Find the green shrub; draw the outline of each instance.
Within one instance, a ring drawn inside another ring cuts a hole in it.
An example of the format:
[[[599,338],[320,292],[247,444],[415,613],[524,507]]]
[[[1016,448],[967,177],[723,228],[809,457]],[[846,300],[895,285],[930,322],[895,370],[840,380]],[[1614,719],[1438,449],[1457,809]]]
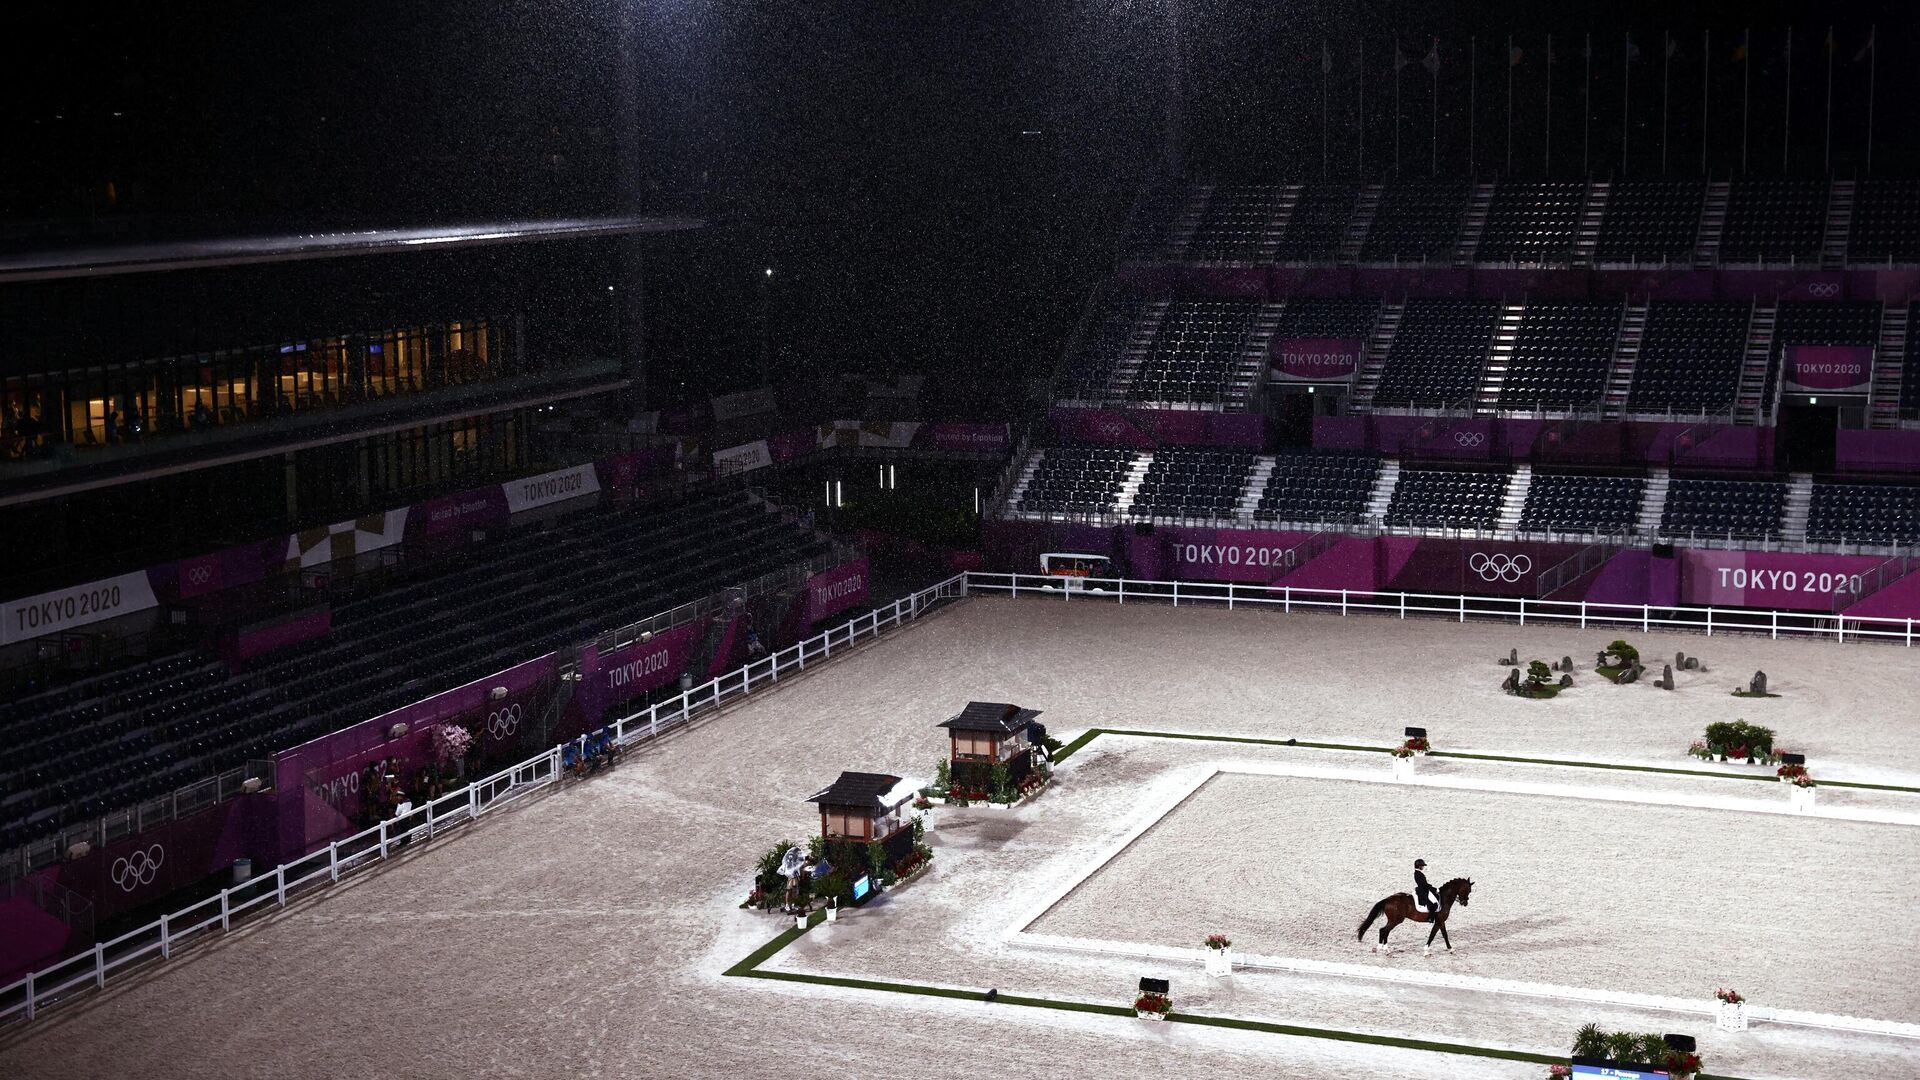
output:
[[[936,763],[934,790],[943,795],[950,790],[952,781],[951,764],[948,759],[942,758]]]
[[[1743,720],[1709,723],[1705,730],[1705,742],[1714,755],[1729,756],[1744,746],[1748,757],[1761,760],[1770,757],[1773,752],[1774,730],[1763,726],[1750,724]]]
[[[1616,667],[1630,667],[1639,660],[1639,654],[1636,648],[1623,640],[1616,639],[1607,646],[1606,652],[1616,660]]]
[[[1548,681],[1552,676],[1551,670],[1547,664],[1537,659],[1529,663],[1527,671],[1527,681],[1536,687]]]
[[[991,779],[992,801],[1000,803],[1007,803],[1012,801],[1012,793],[1010,783],[1010,771],[1004,763],[995,762],[991,769]]]
[[[1588,1023],[1577,1032],[1570,1056],[1581,1058],[1607,1058],[1607,1040],[1606,1033],[1600,1030],[1596,1024]]]

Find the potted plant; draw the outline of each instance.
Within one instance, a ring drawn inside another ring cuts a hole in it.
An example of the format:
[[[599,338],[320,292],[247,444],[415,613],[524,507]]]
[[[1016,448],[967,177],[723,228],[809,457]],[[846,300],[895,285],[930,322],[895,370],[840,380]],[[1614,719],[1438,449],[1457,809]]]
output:
[[[1231,942],[1224,934],[1209,934],[1205,940],[1205,969],[1208,976],[1221,977],[1230,975],[1232,963]]]
[[[830,897],[827,905],[825,909],[825,921],[829,923],[833,923],[837,921],[838,902],[837,897]]]
[[[1137,1018],[1164,1021],[1171,1010],[1171,1001],[1167,995],[1156,993],[1146,993],[1139,996],[1134,1003]]]
[[[1408,746],[1404,744],[1391,750],[1393,776],[1396,781],[1411,781],[1414,773],[1413,758],[1415,751]]]
[[[1809,812],[1814,808],[1816,784],[1810,776],[1803,773],[1792,778],[1789,790],[1792,808],[1797,812],[1804,813]]]
[[[1747,1030],[1747,1021],[1744,1011],[1745,999],[1737,990],[1730,988],[1720,988],[1715,991],[1715,996],[1719,1003],[1717,1010],[1716,1027],[1721,1030],[1732,1032]]]
[[[1417,736],[1406,739],[1405,746],[1419,755],[1427,755],[1430,751],[1430,744],[1428,738]]]
[[[1803,764],[1782,764],[1776,769],[1776,774],[1780,781],[1789,782],[1808,775],[1808,771]]]

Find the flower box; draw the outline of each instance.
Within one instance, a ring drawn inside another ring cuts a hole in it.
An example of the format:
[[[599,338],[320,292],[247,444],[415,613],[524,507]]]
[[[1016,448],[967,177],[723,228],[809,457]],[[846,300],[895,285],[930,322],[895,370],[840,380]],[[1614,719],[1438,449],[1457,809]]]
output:
[[[1217,977],[1225,977],[1231,975],[1232,961],[1232,951],[1230,947],[1222,949],[1205,948],[1205,973],[1210,976]]]
[[[1393,757],[1391,761],[1393,778],[1397,781],[1406,782],[1412,781],[1414,774],[1414,763],[1412,757]]]
[[[1136,1016],[1141,1019],[1156,1021],[1164,1021],[1166,1018],[1166,1014],[1158,1012],[1141,1009],[1136,1008]]]
[[[1803,786],[1795,784],[1788,787],[1793,812],[1802,813],[1808,813],[1814,809],[1816,788],[1811,786]]]
[[[1716,1027],[1720,1030],[1731,1032],[1746,1031],[1748,1026],[1744,1002],[1728,1002],[1722,1001],[1717,1003]]]

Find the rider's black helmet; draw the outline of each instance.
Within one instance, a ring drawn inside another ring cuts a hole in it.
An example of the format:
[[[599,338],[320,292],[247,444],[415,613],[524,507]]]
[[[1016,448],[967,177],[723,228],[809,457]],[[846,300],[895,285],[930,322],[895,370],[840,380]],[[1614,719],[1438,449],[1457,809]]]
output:
[[[1424,859],[1416,859],[1414,865],[1417,870],[1423,868],[1426,864]]]

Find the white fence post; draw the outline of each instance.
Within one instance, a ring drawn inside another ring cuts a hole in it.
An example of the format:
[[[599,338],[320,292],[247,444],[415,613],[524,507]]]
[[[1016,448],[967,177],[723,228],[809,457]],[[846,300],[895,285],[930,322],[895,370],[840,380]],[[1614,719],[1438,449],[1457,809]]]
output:
[[[338,847],[337,840],[329,844],[329,867],[331,880],[337,882],[339,878]]]
[[[1519,625],[1524,626],[1526,621],[1526,599],[1523,597],[1519,599]]]
[[[1342,588],[1341,593],[1341,613],[1344,618],[1348,613],[1348,591]]]
[[[1177,608],[1179,601],[1179,581],[1173,581],[1172,600],[1173,606]]]
[[[1771,626],[1770,637],[1777,640],[1779,627],[1778,624],[1778,611],[1775,610],[1770,613],[1770,620]]]
[[[1399,594],[1399,618],[1404,621],[1406,617],[1406,594],[1403,592]]]
[[[36,977],[33,972],[29,972],[25,980],[24,990],[25,994],[25,1019],[32,1020],[35,1016],[35,998],[36,992],[35,985]]]
[[[1228,605],[1230,610],[1234,610],[1235,592],[1234,583],[1228,582]]]
[[[1582,630],[1587,629],[1588,609],[1587,601],[1583,599],[1580,603],[1580,625]]]
[[[276,890],[278,906],[284,907],[286,903],[286,887],[285,864],[276,867]]]
[[[230,899],[231,889],[222,890],[220,895],[221,907],[221,920],[223,932],[230,931]]]
[[[94,949],[96,989],[105,989],[104,945],[96,945]]]
[[[388,857],[388,821],[383,819],[377,825],[379,854],[382,861]]]
[[[170,921],[171,913],[163,913],[159,920],[160,944],[160,954],[163,959],[169,959],[171,954],[170,929]]]
[[[1710,605],[1706,610],[1706,636],[1711,636],[1713,629],[1713,609]]]
[[[1126,578],[1118,579],[1118,603],[1124,605]]]
[[[1291,609],[1291,587],[1286,585],[1283,589],[1283,613],[1290,613]],[[1404,597],[1402,602],[1404,603]]]
[[[1650,606],[1643,604],[1643,633],[1648,632],[1650,623]]]

